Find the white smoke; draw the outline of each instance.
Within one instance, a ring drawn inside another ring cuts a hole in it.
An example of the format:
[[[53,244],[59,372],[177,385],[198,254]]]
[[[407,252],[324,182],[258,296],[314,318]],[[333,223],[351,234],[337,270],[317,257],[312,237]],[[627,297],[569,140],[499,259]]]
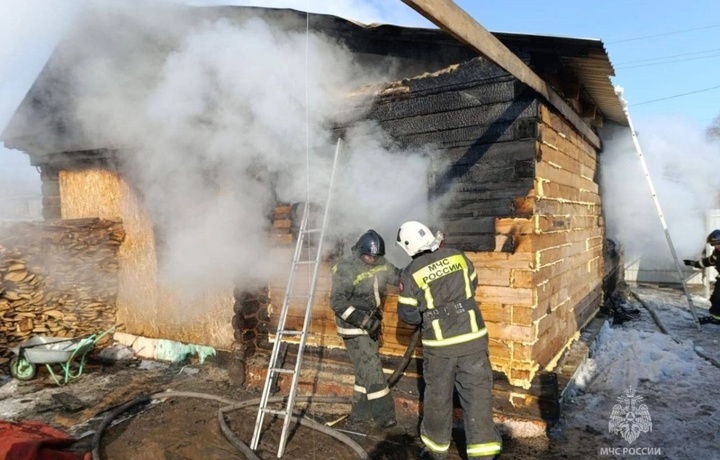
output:
[[[268,212],[276,201],[291,203],[309,200],[325,203],[335,145],[333,124],[363,115],[358,106],[367,105],[357,88],[389,80],[383,69],[359,68],[351,54],[333,39],[305,30],[285,32],[256,17],[240,24],[222,19],[190,24],[187,17],[158,6],[142,9],[104,5],[89,16],[89,25],[75,29],[82,32],[70,46],[73,60],[80,56],[100,56],[95,59],[79,59],[72,76],[76,101],[76,116],[85,139],[98,147],[121,147],[127,161],[125,170],[151,214],[161,246],[160,259],[163,278],[174,283],[201,288],[230,279],[261,278],[277,270],[277,264],[268,257]],[[391,247],[396,229],[405,220],[427,218],[427,161],[421,152],[407,152],[395,147],[377,125],[362,122],[345,130],[333,203],[333,225],[330,236],[356,238],[370,227],[382,232]],[[104,38],[111,24],[123,24],[122,32],[112,40]]]
[[[707,233],[706,215],[708,211],[720,207],[716,176],[713,166],[720,147],[706,140],[704,131],[693,122],[679,118],[650,118],[635,127],[641,150],[650,175],[645,174],[628,128],[610,125],[602,130],[604,148],[600,155],[602,204],[607,223],[608,236],[624,246],[627,264],[641,258],[643,267],[674,269],[671,250],[660,219],[660,211],[665,220],[671,240],[679,259],[695,259],[701,255]],[[653,183],[660,208],[659,212],[652,197],[648,179]]]

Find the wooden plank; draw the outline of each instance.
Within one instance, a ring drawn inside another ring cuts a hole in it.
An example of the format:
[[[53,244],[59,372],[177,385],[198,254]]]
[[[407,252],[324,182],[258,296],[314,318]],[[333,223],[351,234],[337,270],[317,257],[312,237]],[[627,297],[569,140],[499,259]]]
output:
[[[533,290],[528,288],[517,288],[498,286],[482,286],[477,289],[475,297],[480,303],[524,305],[533,305]]]
[[[453,219],[483,216],[512,217],[527,217],[525,216],[518,216],[515,212],[513,199],[509,198],[503,201],[497,200],[480,200],[460,203],[458,204],[452,203],[448,204],[446,208],[442,210],[440,217],[444,222]]]
[[[533,342],[537,337],[536,327],[532,326],[518,325],[502,323],[494,323],[488,322],[486,325],[489,336],[502,340],[512,340],[520,342]]]
[[[534,140],[536,136],[535,131],[529,127],[534,126],[538,122],[534,116],[524,118],[513,119],[488,125],[473,125],[448,129],[426,133],[409,133],[398,139],[402,144],[409,146],[425,147],[429,145],[436,146],[441,149],[464,148],[475,145],[484,147],[526,140]]]
[[[417,91],[404,93],[408,96],[400,98],[394,97],[386,99],[381,96],[375,98],[374,103],[367,113],[367,117],[381,122],[462,109],[476,107],[503,102],[509,102],[515,100],[518,96],[517,86],[513,78],[508,75],[503,81],[488,83],[479,82],[475,79],[463,82],[458,81],[452,87],[440,86],[434,90],[438,92],[425,95]],[[472,83],[474,87],[462,87]],[[432,79],[435,77],[429,76],[425,79]],[[473,65],[471,63],[461,65]]]
[[[536,285],[553,278],[567,271],[576,270],[597,256],[596,251],[586,251],[584,252],[553,261],[548,264],[541,266],[538,270],[534,272],[534,284]]]
[[[602,216],[588,216],[558,215],[552,216],[536,215],[536,232],[541,233],[559,232],[579,230],[587,230],[597,228],[604,228],[604,224],[602,220]]]
[[[512,307],[509,305],[486,303],[483,303],[480,307],[485,322],[505,323],[510,322],[512,311]]]
[[[512,182],[497,182],[475,183],[462,183],[452,184],[452,192],[460,197],[469,196],[472,194],[479,195],[483,198],[490,199],[518,196],[526,196],[534,192],[534,178],[521,178]]]
[[[495,217],[469,217],[471,218],[448,219],[444,219],[442,225],[443,230],[447,235],[454,234],[474,234],[476,233],[495,234]]]
[[[450,234],[445,236],[445,242],[446,246],[468,252],[479,251],[495,251],[495,234],[470,234],[466,235],[458,234]]]
[[[540,251],[560,246],[564,244],[569,244],[580,243],[585,246],[581,252],[593,250],[597,245],[599,237],[602,241],[603,229],[598,227],[593,228],[579,229],[563,232],[538,234],[534,238],[534,247],[536,251]]]
[[[583,153],[578,151],[572,152],[558,150],[545,144],[540,144],[538,156],[538,161],[544,161],[551,164],[560,166],[561,168],[576,174],[580,175],[581,169],[581,165],[588,169],[588,165],[583,165],[577,158],[578,154]]]
[[[569,299],[585,294],[598,286],[602,285],[602,276],[598,273],[588,273],[586,277],[581,279],[585,279],[584,283],[579,282],[569,285],[567,281],[554,286],[548,290],[549,295],[542,294],[538,291],[538,306],[544,310],[557,308]]]
[[[544,334],[540,336],[540,343],[544,346],[536,348],[534,358],[540,365],[545,366],[556,356],[571,339],[575,333],[595,311],[599,305],[601,300],[601,287],[597,286],[580,299],[572,299],[573,309],[569,317],[563,319],[559,319],[548,328]]]
[[[555,113],[546,105],[541,103],[539,106],[539,116],[541,123],[549,125],[556,131],[560,137],[565,139],[581,149],[581,150],[594,157],[600,147],[600,146],[589,143],[575,130],[568,123],[565,119]]]
[[[485,252],[468,252],[466,254],[473,263],[476,269],[491,268],[529,269],[533,269],[534,259],[532,255],[524,253],[516,254]]]
[[[489,145],[473,143],[466,146],[460,146],[446,149],[439,151],[439,160],[446,164],[452,164],[456,163],[465,164],[474,164],[480,161],[495,161],[499,160],[506,161],[509,159],[522,160],[535,159],[535,148],[536,144],[535,140],[519,140],[512,142],[505,142],[490,144]]]
[[[512,351],[511,347],[507,341],[496,340],[491,337],[489,340],[489,355],[491,356],[491,360],[504,359],[511,359]]]
[[[538,130],[538,140],[541,145],[546,145],[566,154],[570,154],[582,164],[596,170],[597,162],[597,152],[588,145],[584,143],[580,146],[573,142],[564,134],[559,133],[552,127],[545,123],[539,123]],[[571,132],[571,127],[564,127],[566,132]]]
[[[591,203],[583,203],[569,202],[565,200],[557,200],[549,198],[537,200],[536,207],[536,213],[550,216],[555,215],[565,215],[569,214],[574,215],[595,216],[599,216],[601,211],[599,204]]]
[[[502,188],[501,190],[483,190],[479,187],[473,187],[473,183],[456,183],[448,183],[447,192],[442,193],[436,188],[431,190],[433,194],[446,196],[449,203],[460,204],[471,203],[475,201],[482,200],[488,201],[493,200],[517,201],[527,199],[527,193],[533,193],[532,186],[529,189],[516,182],[509,182],[497,183],[483,182],[486,186],[492,184]],[[522,185],[530,185],[531,179]]]
[[[525,306],[513,305],[512,310],[511,323],[521,325],[530,325],[545,314],[545,311],[537,307],[537,305]]]
[[[425,133],[435,133],[439,131],[454,130],[464,127],[474,127],[480,125],[491,125],[504,122],[509,123],[521,118],[532,117],[536,115],[536,106],[529,101],[515,100],[511,102],[496,103],[478,107],[471,107],[439,113],[434,113],[395,120],[390,120],[379,123],[392,137],[399,138],[409,135],[415,135]]]
[[[583,241],[571,242],[555,247],[541,250],[537,252],[538,261],[541,266],[549,264],[563,258],[568,257],[585,252],[589,252],[595,256],[602,256],[602,250],[593,248],[587,249]]]
[[[562,199],[579,203],[591,203],[599,205],[602,202],[598,192],[592,192],[588,190],[581,190],[577,188],[561,184],[538,180],[537,183],[537,190],[538,198],[545,198],[543,197]]]
[[[530,288],[534,287],[535,283],[535,272],[528,270],[516,270],[511,270],[510,281],[510,286],[518,288]]]
[[[571,107],[543,80],[536,74],[521,60],[496,38],[451,0],[402,0],[409,6],[414,9],[429,20],[462,42],[466,43],[480,54],[509,72],[541,95],[571,123],[575,129],[579,132],[593,145],[598,148],[601,146],[599,138]]]
[[[497,218],[492,218],[495,222],[495,234],[529,234],[533,233],[534,227],[534,223],[532,218],[519,218],[515,217],[509,218]]]
[[[477,270],[478,282],[480,286],[498,286],[511,287],[511,269],[502,269],[489,269]]]
[[[545,179],[555,183],[569,186],[575,188],[589,191],[596,194],[598,193],[599,188],[598,184],[594,182],[544,161],[541,161],[536,164],[536,172],[538,179]]]

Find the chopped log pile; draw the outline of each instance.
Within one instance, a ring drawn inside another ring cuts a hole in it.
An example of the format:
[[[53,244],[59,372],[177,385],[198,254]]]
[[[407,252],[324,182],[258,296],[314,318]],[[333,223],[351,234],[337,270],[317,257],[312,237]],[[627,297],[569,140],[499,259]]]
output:
[[[35,335],[58,337],[78,337],[107,329],[116,323],[116,306],[118,261],[117,256],[118,249],[126,234],[120,220],[84,219],[15,223],[0,227],[0,369],[6,366],[12,356],[9,348]]]

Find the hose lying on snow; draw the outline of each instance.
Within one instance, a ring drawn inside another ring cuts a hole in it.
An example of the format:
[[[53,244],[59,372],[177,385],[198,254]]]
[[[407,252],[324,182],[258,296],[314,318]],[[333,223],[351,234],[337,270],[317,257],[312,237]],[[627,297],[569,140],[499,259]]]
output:
[[[250,460],[260,460],[258,456],[241,440],[230,430],[225,421],[224,414],[228,412],[259,404],[260,398],[239,402],[204,393],[168,391],[155,393],[150,395],[141,395],[119,406],[104,418],[94,435],[92,441],[92,460],[100,460],[100,441],[104,431],[114,419],[124,412],[137,405],[148,403],[152,400],[162,400],[175,397],[190,397],[217,401],[227,405],[218,409],[218,422],[223,433],[228,441],[244,454]],[[356,442],[347,436],[329,427],[302,417],[292,416],[293,420],[303,425],[332,437],[346,444],[363,460],[369,460],[367,452]],[[417,328],[414,333],[400,363],[388,380],[388,384],[391,388],[397,383],[409,364],[412,354],[420,338],[420,328]],[[351,398],[311,396],[295,398],[300,402],[337,403],[351,403]],[[267,402],[283,402],[286,396],[269,398]]]
[[[630,292],[650,314],[656,324],[662,333],[671,337],[676,343],[680,344],[682,342],[674,337],[668,330],[661,321],[659,317],[652,307],[640,297],[637,293],[630,289]],[[707,361],[714,366],[720,368],[720,364],[717,360],[710,356],[702,352],[695,347],[693,347],[694,352],[699,356]]]

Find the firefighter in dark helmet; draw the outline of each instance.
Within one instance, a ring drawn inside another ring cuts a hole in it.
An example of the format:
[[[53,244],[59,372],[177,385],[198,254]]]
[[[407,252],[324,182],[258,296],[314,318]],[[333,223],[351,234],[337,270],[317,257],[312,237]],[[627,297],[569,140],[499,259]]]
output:
[[[684,262],[685,265],[697,268],[715,267],[718,272],[713,291],[710,297],[711,306],[709,310],[709,315],[705,318],[700,318],[700,323],[720,324],[720,229],[715,229],[707,237],[706,242],[713,247],[713,251],[708,257],[704,257],[698,260],[693,260],[685,259]]]
[[[333,268],[331,306],[335,313],[337,331],[342,338],[355,369],[355,379],[351,412],[348,423],[358,429],[369,428],[388,428],[396,425],[395,408],[391,392],[382,370],[378,342],[382,324],[382,307],[386,293],[387,284],[397,285],[399,277],[399,269],[384,260],[385,247],[383,238],[372,229],[363,234],[352,248],[352,254],[341,259]]]
[[[420,434],[425,447],[420,458],[446,459],[451,441],[453,401],[453,389],[457,389],[463,410],[467,459],[491,459],[501,452],[501,438],[494,425],[492,413],[492,372],[489,360],[487,329],[474,296],[478,283],[477,274],[472,263],[462,251],[441,247],[443,234],[433,235],[429,228],[420,222],[411,221],[405,223],[398,229],[397,242],[413,260],[402,270],[398,298],[398,314],[403,321],[412,325],[421,324],[423,352],[423,376],[425,383],[423,418],[420,427]]]

